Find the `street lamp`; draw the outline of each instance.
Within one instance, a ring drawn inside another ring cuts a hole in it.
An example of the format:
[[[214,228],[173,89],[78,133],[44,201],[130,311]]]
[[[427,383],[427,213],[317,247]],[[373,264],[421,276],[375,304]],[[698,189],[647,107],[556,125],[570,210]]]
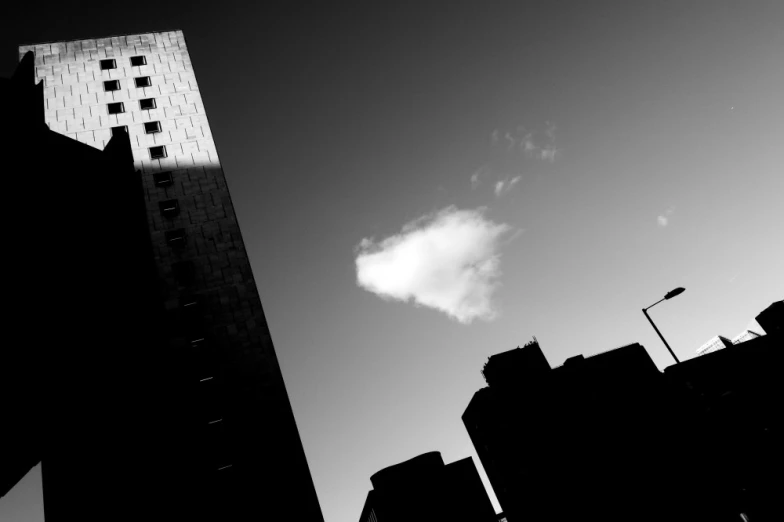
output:
[[[644,314],[651,324],[656,332],[659,336],[676,362],[676,364],[680,362],[656,326],[646,311],[664,300],[668,300],[680,294],[686,290],[682,287],[679,287],[671,291],[666,294],[663,299],[660,300],[646,308],[643,308],[642,310]]]

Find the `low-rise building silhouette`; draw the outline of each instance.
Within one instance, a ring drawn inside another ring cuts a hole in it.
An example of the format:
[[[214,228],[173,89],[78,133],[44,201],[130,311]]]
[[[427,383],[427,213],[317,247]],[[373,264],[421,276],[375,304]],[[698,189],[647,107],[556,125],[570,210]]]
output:
[[[664,370],[665,381],[675,390],[673,410],[679,413],[668,419],[679,439],[691,441],[680,455],[680,462],[687,464],[694,484],[700,484],[700,497],[705,507],[720,506],[722,511],[714,513],[715,519],[763,521],[782,520],[784,513],[780,501],[780,486],[773,470],[783,469],[780,420],[782,408],[782,391],[780,380],[784,351],[784,336],[776,332],[748,340],[740,344],[671,366]],[[697,520],[711,520],[701,509]]]
[[[779,333],[780,334],[784,333],[784,299],[773,303],[754,318],[765,332],[767,334]]]
[[[781,407],[781,391],[774,373],[781,369],[781,335],[768,335],[669,367],[660,373],[641,344],[633,344],[588,357],[578,355],[567,359],[561,367],[549,368],[537,342],[490,357],[483,371],[489,386],[476,392],[462,419],[509,522],[593,520],[686,521],[738,521],[742,515],[753,520],[776,520],[782,510],[772,501],[777,497],[767,472],[781,463],[775,418]]]
[[[371,476],[372,489],[368,495],[360,517],[360,522],[421,522],[437,520],[455,520],[475,522],[496,522],[497,518],[472,459],[470,457],[445,465],[440,452],[429,452],[384,469]]]

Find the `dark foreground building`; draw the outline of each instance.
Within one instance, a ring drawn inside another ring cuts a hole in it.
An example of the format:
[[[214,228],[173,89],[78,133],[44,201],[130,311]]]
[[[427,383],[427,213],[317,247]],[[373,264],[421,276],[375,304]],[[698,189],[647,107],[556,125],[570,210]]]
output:
[[[575,356],[551,370],[537,342],[491,357],[483,371],[489,386],[476,392],[462,418],[509,522],[592,520],[740,522],[742,514],[752,520],[778,520],[783,511],[773,503],[778,496],[770,470],[781,469],[780,434],[774,426],[781,407],[781,385],[775,374],[781,367],[781,336],[769,335],[659,371],[641,345],[634,344],[589,357]]]
[[[496,522],[497,518],[472,459],[467,458],[445,465],[439,452],[428,452],[407,461],[381,470],[370,478],[374,488],[369,493],[360,518],[360,522],[420,522],[439,520],[477,522]]]
[[[5,326],[15,343],[5,343],[2,362],[3,438],[0,494],[5,494],[36,462],[42,462],[46,520],[284,520],[296,505],[299,520],[321,521],[321,513],[247,256],[181,31],[25,46],[20,48],[23,58],[13,78],[2,82],[2,98],[7,104],[0,145],[16,167],[6,170],[7,302],[14,303]]]
[[[768,335],[773,334],[784,334],[784,299],[773,303],[759,314],[754,318]]]

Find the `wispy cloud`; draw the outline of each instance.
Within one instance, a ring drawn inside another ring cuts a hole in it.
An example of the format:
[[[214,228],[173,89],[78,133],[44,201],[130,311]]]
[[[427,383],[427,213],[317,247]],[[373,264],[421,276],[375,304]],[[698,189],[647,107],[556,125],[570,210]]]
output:
[[[553,146],[551,147],[550,146],[539,149],[538,153],[540,159],[545,160],[552,162],[556,159],[556,155],[559,151]]]
[[[546,121],[544,130],[539,132],[530,131],[523,126],[518,126],[515,131],[505,131],[503,135],[506,146],[506,150],[510,151],[514,150],[519,151],[527,157],[553,162],[560,151],[556,146],[556,127],[552,122]],[[500,145],[501,130],[495,129],[491,135],[491,141],[494,146]]]
[[[516,184],[521,180],[521,176],[517,176],[513,178],[501,180],[496,182],[494,189],[495,194],[498,198],[507,192]]]
[[[533,131],[521,125],[509,130],[503,129],[494,129],[490,134],[490,156],[487,162],[470,176],[471,187],[474,189],[487,180],[497,197],[503,195],[517,183],[521,180],[521,176],[515,176],[515,173],[523,172],[526,168],[525,160],[538,160],[552,163],[561,156],[562,150],[556,146],[556,127],[552,122],[546,121],[543,129]]]
[[[674,212],[674,207],[670,207],[662,214],[657,217],[657,222],[660,227],[667,227],[669,223],[670,217]]]
[[[496,223],[485,217],[485,209],[463,210],[450,206],[437,212],[426,215],[403,226],[401,232],[378,242],[365,238],[358,244],[356,258],[357,282],[359,286],[385,299],[412,301],[417,305],[433,308],[464,324],[471,323],[474,319],[491,320],[498,314],[491,300],[500,276],[500,248],[502,240],[512,230],[508,224]]]
[[[488,165],[483,165],[472,174],[470,178],[472,189],[476,188],[480,185],[482,176],[488,171]]]

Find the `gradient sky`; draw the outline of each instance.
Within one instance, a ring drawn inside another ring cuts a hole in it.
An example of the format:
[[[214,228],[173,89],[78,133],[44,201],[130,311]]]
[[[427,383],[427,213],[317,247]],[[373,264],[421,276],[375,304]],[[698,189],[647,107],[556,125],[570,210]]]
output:
[[[242,230],[326,522],[357,521],[374,472],[427,451],[440,450],[446,462],[475,455],[460,418],[473,393],[485,384],[479,371],[489,355],[523,345],[535,335],[552,366],[575,354],[587,355],[639,341],[661,369],[673,362],[640,310],[679,285],[688,290],[650,312],[680,359],[690,359],[698,347],[716,334],[732,337],[750,325],[755,315],[784,293],[784,1],[702,2],[450,2],[449,8],[431,2],[344,3],[331,7],[225,1],[179,9],[164,2],[137,9],[102,1],[78,11],[59,2],[51,11],[36,3],[0,35],[0,75],[11,76],[19,44],[176,29],[183,29]],[[0,520],[41,521],[39,472],[35,470],[0,503]],[[356,258],[398,244],[411,246],[405,255],[388,255],[364,286],[409,300],[386,299],[358,285]],[[466,293],[454,294],[450,281],[462,281]],[[465,266],[486,268],[463,279]],[[450,273],[450,259],[468,262]]]

